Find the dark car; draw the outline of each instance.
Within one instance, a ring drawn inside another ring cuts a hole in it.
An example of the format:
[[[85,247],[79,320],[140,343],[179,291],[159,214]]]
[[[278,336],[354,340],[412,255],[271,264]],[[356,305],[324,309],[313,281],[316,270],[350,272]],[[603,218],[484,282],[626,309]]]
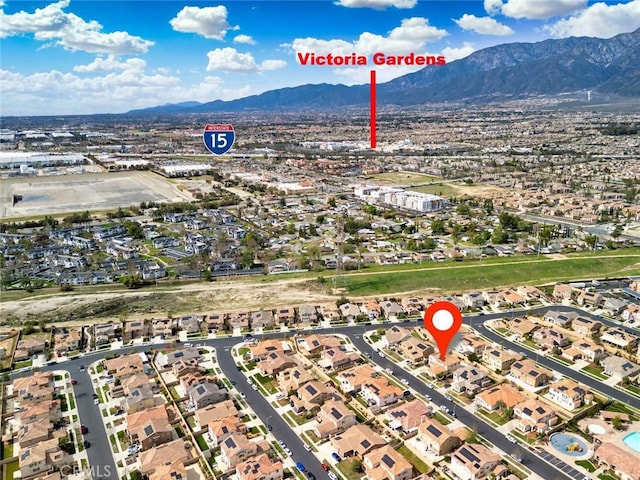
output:
[[[97,393],[93,393],[93,399],[97,399],[98,397]]]
[[[338,462],[341,461],[341,457],[337,454],[339,453],[334,452],[331,454],[333,458],[334,459]]]
[[[91,444],[89,443],[91,442],[85,441],[83,443],[84,448],[86,449],[90,448]]]
[[[316,480],[316,478],[314,474],[307,470],[306,475],[308,479],[309,480]]]
[[[88,433],[88,429],[85,425],[81,425],[81,432],[82,434],[86,434]]]
[[[329,471],[329,466],[327,464],[323,463],[321,463],[321,468],[325,471]]]

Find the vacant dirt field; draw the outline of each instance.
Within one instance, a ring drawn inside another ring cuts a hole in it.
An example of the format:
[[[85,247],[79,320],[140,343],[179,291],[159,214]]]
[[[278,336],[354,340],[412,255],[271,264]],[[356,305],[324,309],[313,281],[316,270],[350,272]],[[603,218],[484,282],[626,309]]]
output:
[[[180,193],[174,185],[158,175],[148,172],[136,171],[98,174],[90,174],[4,179],[0,184],[0,197],[2,201],[0,208],[0,218],[15,218],[74,212],[110,209],[127,206],[145,201],[168,202],[184,201],[185,197]],[[22,200],[12,206],[10,197],[15,194],[22,195]]]

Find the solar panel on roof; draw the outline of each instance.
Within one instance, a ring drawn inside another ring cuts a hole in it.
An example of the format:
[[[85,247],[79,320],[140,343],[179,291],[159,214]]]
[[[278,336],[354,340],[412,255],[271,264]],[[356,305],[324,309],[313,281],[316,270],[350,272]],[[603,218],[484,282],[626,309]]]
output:
[[[339,419],[343,416],[336,408],[332,408],[331,410],[331,414],[334,418]]]
[[[393,468],[394,464],[395,466],[395,462],[388,454],[384,454],[381,459],[383,463],[389,467],[389,468]]]
[[[362,441],[361,444],[364,448],[367,448],[372,444],[366,439]]]
[[[152,434],[154,431],[153,427],[150,425],[146,425],[143,430],[145,434],[146,435],[148,436]]]
[[[468,461],[473,462],[479,462],[479,459],[467,448],[462,448],[459,452],[461,455],[465,457]]]
[[[400,418],[408,416],[406,415],[408,414],[404,411],[398,410],[391,412],[391,415],[396,418]]]
[[[229,448],[235,448],[236,446],[236,445],[232,438],[230,437],[226,439],[224,443]]]
[[[427,427],[427,431],[428,431],[437,438],[442,435],[442,432],[436,427],[432,425],[428,425]]]
[[[308,392],[312,395],[314,395],[318,393],[316,389],[311,385],[308,385],[305,387]]]
[[[536,411],[541,414],[545,413],[545,409],[544,408],[539,406],[539,407],[536,408]]]

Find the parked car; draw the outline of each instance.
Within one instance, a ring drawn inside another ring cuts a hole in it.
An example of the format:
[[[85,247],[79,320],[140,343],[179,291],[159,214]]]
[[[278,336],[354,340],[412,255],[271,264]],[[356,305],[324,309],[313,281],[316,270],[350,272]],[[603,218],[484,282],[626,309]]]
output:
[[[330,455],[332,455],[332,458],[338,462],[341,461],[341,458],[337,452],[334,452]]]
[[[321,468],[325,471],[329,471],[329,466],[327,464],[323,463],[321,463]]]
[[[91,445],[89,441],[84,441],[83,444],[84,448],[86,449],[90,448]]]
[[[296,466],[300,472],[305,472],[305,466],[300,462],[296,462]]]
[[[71,379],[71,385],[75,385],[77,384],[77,380],[73,379]]]
[[[308,444],[304,443],[303,446],[306,451],[311,452],[312,450],[310,446]]]
[[[338,478],[333,472],[329,471],[328,474],[328,478],[329,476],[330,480],[338,480]]]
[[[308,471],[307,470],[306,475],[308,479],[309,480],[316,480],[316,478],[314,474]]]
[[[88,433],[88,429],[84,424],[82,425],[81,426],[81,432],[82,434],[86,434]]]

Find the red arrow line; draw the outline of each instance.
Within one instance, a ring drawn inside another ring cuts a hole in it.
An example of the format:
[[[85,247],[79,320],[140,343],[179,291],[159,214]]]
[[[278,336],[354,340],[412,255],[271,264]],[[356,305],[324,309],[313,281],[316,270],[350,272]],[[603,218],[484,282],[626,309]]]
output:
[[[374,149],[376,148],[376,71],[371,69],[370,76],[370,128],[371,148]]]

